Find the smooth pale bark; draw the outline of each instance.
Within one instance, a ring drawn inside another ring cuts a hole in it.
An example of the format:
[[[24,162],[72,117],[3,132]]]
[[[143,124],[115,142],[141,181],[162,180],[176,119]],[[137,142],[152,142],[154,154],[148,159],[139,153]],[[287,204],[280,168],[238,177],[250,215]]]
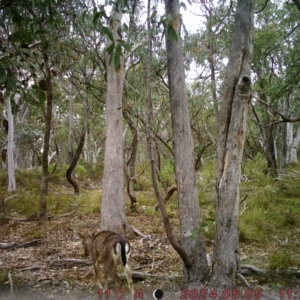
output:
[[[300,141],[300,127],[298,127],[298,129],[294,137],[293,131],[294,127],[294,123],[287,123],[287,142],[288,146],[287,157],[287,164],[291,164],[298,163],[298,148]]]
[[[121,234],[126,233],[127,229],[125,214],[125,207],[123,189],[124,185],[123,178],[123,169],[124,165],[123,150],[123,130],[122,107],[122,102],[124,78],[124,57],[120,56],[120,67],[116,71],[114,64],[110,64],[110,54],[106,54],[106,61],[107,85],[106,107],[105,105],[106,117],[106,137],[105,150],[104,165],[103,186],[101,206],[101,215],[100,230],[111,230]],[[110,28],[113,34],[115,43],[121,38],[118,33],[122,16],[113,9],[110,24]],[[110,40],[107,45],[110,45]]]
[[[7,116],[8,124],[8,128],[7,149],[7,153],[6,160],[8,176],[8,191],[15,191],[16,189],[15,171],[14,152],[15,143],[14,142],[14,127],[13,116],[11,110],[11,99],[7,97],[6,100]]]
[[[157,162],[156,155],[155,142],[151,128],[152,121],[153,117],[152,94],[151,70],[152,60],[152,40],[151,25],[150,12],[151,0],[148,0],[147,13],[147,33],[148,37],[147,46],[148,50],[147,57],[146,76],[147,92],[147,106],[145,126],[146,128],[146,134],[148,150],[150,160],[151,174],[153,186],[158,203],[158,206],[162,215],[163,223],[166,231],[167,237],[170,243],[180,256],[187,269],[192,265],[192,259],[187,254],[185,250],[182,246],[177,240],[173,233],[171,225],[168,218],[163,198],[161,194],[158,180],[157,169]]]
[[[215,236],[212,273],[210,285],[222,288],[226,287],[231,288],[235,286],[236,277],[239,267],[239,212],[240,192],[241,166],[246,130],[246,120],[248,113],[249,103],[251,96],[251,67],[253,47],[253,19],[255,0],[239,0],[237,5],[234,28],[228,65],[226,71],[223,92],[223,102],[219,116],[217,150],[217,170],[216,191],[217,195],[216,206],[216,232]]]
[[[287,159],[288,144],[287,137],[287,126],[288,128],[287,122],[282,124],[282,131],[281,135],[282,139],[282,145],[280,161],[280,169],[282,173],[286,173]],[[284,102],[284,111],[285,115],[287,115],[289,110],[290,103],[289,102],[289,98],[287,98]]]
[[[172,25],[177,35],[177,40],[170,38],[166,35],[167,60],[169,89],[173,134],[175,162],[175,169],[179,207],[180,237],[181,244],[189,257],[193,258],[190,266],[185,265],[184,280],[184,285],[189,287],[198,286],[204,281],[209,272],[207,263],[204,239],[201,233],[200,222],[200,210],[196,183],[193,141],[191,131],[188,107],[183,56],[182,43],[180,32],[181,25],[180,4],[179,0],[165,0],[165,7],[166,17],[171,16],[173,21]]]

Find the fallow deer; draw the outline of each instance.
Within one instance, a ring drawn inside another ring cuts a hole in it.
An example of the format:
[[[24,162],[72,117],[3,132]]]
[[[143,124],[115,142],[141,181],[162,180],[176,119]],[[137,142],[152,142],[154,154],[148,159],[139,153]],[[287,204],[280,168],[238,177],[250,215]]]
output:
[[[118,264],[122,264],[124,268],[124,272],[127,280],[130,293],[132,298],[134,293],[132,278],[131,259],[131,249],[130,245],[126,239],[120,235],[114,232],[110,231],[101,231],[95,234],[85,234],[78,232],[79,237],[83,240],[84,255],[86,256],[90,255],[91,259],[93,260],[93,264],[95,273],[95,284],[96,282],[101,290],[102,286],[99,279],[99,274],[98,272],[100,263],[103,265],[105,285],[104,284],[104,289],[107,290],[107,278],[109,274],[114,280],[119,290],[121,287],[121,280],[117,274],[116,268]]]

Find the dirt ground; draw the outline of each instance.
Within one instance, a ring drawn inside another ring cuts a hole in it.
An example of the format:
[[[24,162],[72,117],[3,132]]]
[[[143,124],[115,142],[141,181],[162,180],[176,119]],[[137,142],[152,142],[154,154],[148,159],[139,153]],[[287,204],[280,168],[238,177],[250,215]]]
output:
[[[55,218],[43,223],[34,220],[26,222],[12,220],[0,227],[0,243],[16,243],[14,248],[0,250],[0,299],[61,299],[65,300],[74,299],[129,299],[126,294],[128,290],[126,280],[122,281],[124,293],[115,293],[113,281],[109,282],[110,294],[99,292],[93,284],[94,277],[91,260],[83,258],[81,241],[77,234],[77,230],[94,232],[99,224],[99,214],[87,215],[72,215],[59,218]],[[144,216],[134,216],[134,225],[138,229],[138,224],[143,224],[142,228],[150,228],[142,234],[151,235],[151,240],[147,240],[137,235],[130,240],[133,251],[133,274],[135,293],[135,299],[153,299],[153,292],[159,288],[163,291],[163,299],[232,299],[232,295],[223,290],[216,294],[209,294],[208,290],[204,290],[180,291],[182,276],[182,267],[180,259],[168,242],[163,230],[153,233],[153,218]],[[268,296],[270,292],[256,295],[254,290],[249,295],[243,287],[240,291],[239,299],[276,299],[277,292],[272,292],[273,296]],[[129,223],[133,222],[133,217],[128,217]],[[298,297],[293,299],[300,299],[300,292]]]
[[[99,214],[84,216],[73,215],[50,220],[44,223],[36,221],[22,222],[12,220],[7,224],[1,225],[0,238],[0,243],[17,243],[12,249],[0,249],[0,271],[2,275],[0,286],[0,299],[50,299],[116,299],[123,296],[122,292],[115,296],[113,280],[109,284],[112,290],[110,295],[106,294],[101,295],[93,284],[94,276],[91,261],[82,257],[83,251],[81,241],[77,234],[77,230],[94,232],[99,224]],[[164,300],[168,291],[178,291],[181,277],[181,264],[177,255],[169,244],[165,236],[152,233],[148,232],[142,232],[146,235],[151,235],[151,241],[136,235],[130,242],[133,249],[133,260],[132,258],[134,284],[137,298],[152,299],[153,290],[164,288]],[[151,218],[144,217],[139,221],[143,223],[145,229],[145,222],[152,222]],[[128,290],[125,279],[122,286],[125,295]],[[17,246],[23,244],[22,248]]]

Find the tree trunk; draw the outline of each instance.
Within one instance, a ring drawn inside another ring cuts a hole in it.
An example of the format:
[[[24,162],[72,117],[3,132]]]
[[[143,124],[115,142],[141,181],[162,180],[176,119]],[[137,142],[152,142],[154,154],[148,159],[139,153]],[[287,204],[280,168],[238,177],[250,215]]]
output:
[[[176,177],[179,208],[180,234],[181,244],[189,257],[193,259],[192,265],[185,269],[184,276],[184,285],[189,287],[198,286],[204,281],[209,272],[207,263],[204,239],[201,233],[200,209],[196,184],[195,167],[193,151],[194,147],[191,131],[186,89],[183,57],[182,42],[180,34],[181,23],[180,6],[179,0],[165,0],[165,5],[166,17],[171,16],[172,20],[172,24],[166,26],[172,26],[177,35],[177,39],[171,38],[166,35],[167,62],[172,123],[175,159],[175,171]]]
[[[26,149],[22,143],[22,135],[18,132],[15,131],[14,133],[15,147],[14,151],[15,159],[15,168],[23,169],[29,167],[28,161],[29,162],[30,160],[28,154],[28,150],[29,150],[26,146]],[[18,111],[16,115],[17,120],[16,121],[18,124],[18,128],[22,128],[23,124],[26,120],[29,114],[30,110],[27,102],[19,103],[21,102],[19,99],[18,107]],[[18,96],[23,97],[24,97],[23,93],[22,93]]]
[[[80,141],[76,150],[75,154],[72,158],[72,160],[69,167],[66,172],[66,177],[69,183],[73,186],[75,195],[79,195],[80,191],[79,186],[75,179],[73,177],[73,172],[79,159],[81,153],[84,146],[86,132],[84,128],[81,135]]]
[[[13,117],[11,109],[11,100],[8,96],[6,99],[7,116],[8,124],[7,150],[7,153],[6,160],[8,175],[8,191],[15,191],[16,189],[15,171],[14,152],[15,143],[14,142],[14,124]]]
[[[89,122],[90,116],[90,111],[88,99],[87,85],[89,81],[90,77],[86,74],[86,67],[85,65],[84,78],[84,91],[83,96],[84,116],[84,125],[86,136],[85,148],[86,154],[86,161],[89,167],[90,167],[90,163],[92,162],[91,156],[90,141],[90,126]]]
[[[45,77],[47,84],[46,99],[46,103],[45,126],[44,140],[42,160],[42,179],[40,191],[40,219],[47,219],[47,201],[46,197],[48,193],[49,176],[48,165],[48,157],[50,145],[51,126],[52,118],[53,97],[52,88],[52,84],[51,73],[48,55],[48,42],[46,42],[42,49],[42,53],[44,58],[45,72],[46,77]]]
[[[282,145],[281,154],[280,165],[280,169],[282,173],[286,173],[287,160],[288,142],[288,135],[287,137],[288,131],[287,133],[288,127],[287,122],[286,122],[282,124]],[[289,98],[287,98],[284,102],[284,106],[285,106],[284,110],[284,114],[287,115],[288,115],[289,109]]]
[[[139,134],[138,133],[138,129],[136,125],[132,122],[129,124],[130,128],[130,129],[133,135],[133,137],[131,145],[131,154],[129,159],[127,163],[130,178],[132,178],[131,181],[136,184],[137,182],[136,178],[135,177],[136,174],[135,169],[137,155]]]
[[[235,284],[236,276],[239,266],[239,213],[240,191],[241,164],[244,146],[246,127],[246,122],[251,94],[251,70],[253,39],[253,19],[255,0],[239,0],[237,5],[234,28],[229,59],[225,76],[222,107],[219,116],[217,150],[217,170],[216,191],[217,195],[216,206],[216,230],[214,246],[213,263],[212,274],[210,284],[220,288],[233,288]]]
[[[192,264],[192,260],[187,254],[183,247],[177,241],[173,233],[172,228],[167,215],[164,203],[164,200],[160,192],[158,181],[157,172],[157,161],[155,158],[155,149],[153,145],[154,141],[151,130],[151,125],[153,116],[152,99],[151,67],[152,61],[152,37],[150,21],[150,8],[151,0],[148,0],[147,17],[147,23],[148,45],[146,77],[147,91],[147,107],[145,127],[146,127],[146,135],[148,151],[150,160],[151,174],[155,195],[158,201],[158,205],[161,212],[164,225],[166,231],[167,237],[170,243],[180,256],[186,268],[190,268]]]
[[[111,230],[121,234],[126,233],[129,229],[126,222],[125,213],[125,208],[123,188],[123,169],[124,165],[123,150],[123,131],[122,108],[122,101],[124,77],[124,57],[120,54],[120,66],[116,71],[114,64],[110,60],[111,54],[107,53],[106,58],[107,88],[106,105],[105,109],[106,113],[106,138],[104,164],[103,187],[101,207],[101,221],[100,226],[101,230]],[[117,46],[117,40],[121,39],[119,34],[120,24],[122,16],[120,12],[123,8],[119,8],[117,13],[115,6],[112,10],[110,23],[112,32],[114,37],[115,47]],[[108,45],[112,42],[109,39]]]
[[[263,128],[264,138],[264,148],[266,156],[267,162],[267,168],[265,169],[265,173],[273,177],[277,177],[278,175],[277,165],[276,161],[275,150],[274,139],[274,135],[273,133],[275,128],[273,124]]]
[[[133,121],[131,117],[128,112],[124,110],[123,114],[126,120],[133,135],[129,153],[129,157],[125,165],[124,165],[127,184],[126,182],[127,190],[127,192],[131,202],[131,207],[129,208],[133,211],[137,212],[137,201],[135,193],[132,184],[136,184],[137,182],[136,178],[135,177],[135,168],[137,155],[138,143],[138,130],[137,126]]]
[[[209,14],[207,26],[208,26],[209,37],[209,55],[208,59],[209,63],[211,80],[211,84],[210,86],[212,95],[213,103],[216,115],[217,121],[219,117],[218,114],[219,114],[218,110],[217,89],[216,85],[215,68],[215,41],[216,39],[212,27],[213,18],[211,10],[207,9]]]
[[[294,124],[292,123],[287,123],[287,127],[288,143],[288,147],[287,164],[294,164],[298,163],[298,148],[300,141],[300,128],[299,126],[295,136],[294,138],[293,132]]]
[[[74,140],[74,98],[73,90],[74,90],[73,84],[71,82],[71,87],[69,92],[68,90],[69,96],[69,122],[68,141],[68,162],[70,165],[72,161],[74,156],[73,144]]]

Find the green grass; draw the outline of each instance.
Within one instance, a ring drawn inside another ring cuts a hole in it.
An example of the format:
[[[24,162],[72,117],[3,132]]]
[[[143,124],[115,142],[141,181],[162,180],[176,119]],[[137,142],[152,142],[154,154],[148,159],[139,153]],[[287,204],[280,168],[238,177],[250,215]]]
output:
[[[292,172],[287,172],[290,176],[286,176],[279,180],[275,180],[265,175],[262,171],[266,164],[262,156],[258,156],[254,161],[247,161],[244,167],[244,172],[249,180],[241,183],[241,199],[247,196],[240,206],[240,237],[241,247],[248,257],[247,262],[251,262],[251,257],[255,258],[259,248],[269,253],[260,261],[272,271],[281,270],[289,268],[300,268],[299,240],[300,214],[300,176]],[[47,201],[49,215],[57,215],[76,210],[79,216],[100,213],[101,191],[81,188],[80,196],[74,196],[73,189],[67,182],[65,178],[65,166],[59,166],[51,176]],[[20,171],[16,173],[18,191],[9,200],[5,201],[5,214],[14,217],[33,217],[38,215],[39,211],[41,170]],[[203,167],[197,174],[198,191],[202,222],[201,229],[206,238],[213,241],[215,232],[215,178],[216,174],[215,167],[216,160],[212,159],[205,162]],[[138,211],[137,216],[142,215],[153,218],[151,230],[155,233],[164,233],[160,213],[153,209],[157,202],[153,190],[148,162],[137,166],[136,174],[140,174],[134,187],[138,204]],[[102,169],[81,165],[76,170],[80,179],[80,186],[89,185],[92,180],[100,183]],[[173,224],[178,220],[178,205],[177,194],[175,193],[166,204],[167,213]],[[161,176],[166,184],[174,185],[173,165],[169,161],[162,169]],[[7,174],[0,169],[1,201],[11,195],[6,191],[7,181]],[[38,238],[44,235],[36,229],[28,233],[28,239]],[[295,164],[290,170],[300,172],[300,166]],[[128,213],[130,204],[127,199],[126,204]],[[79,222],[77,225],[79,229],[85,225]]]
[[[270,270],[277,271],[282,270],[286,270],[292,266],[293,266],[294,263],[292,259],[290,254],[286,252],[283,253],[282,251],[276,251],[275,253],[271,254],[268,255],[269,267]]]

